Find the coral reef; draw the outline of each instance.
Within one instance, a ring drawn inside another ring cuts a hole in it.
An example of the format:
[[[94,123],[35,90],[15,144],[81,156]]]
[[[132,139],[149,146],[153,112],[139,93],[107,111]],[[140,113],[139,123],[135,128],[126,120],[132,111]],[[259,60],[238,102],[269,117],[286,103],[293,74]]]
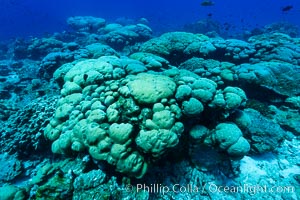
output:
[[[67,20],[67,24],[75,30],[78,31],[94,32],[101,28],[105,26],[106,22],[105,19],[101,18],[98,18],[90,16],[76,16],[72,17],[69,17]]]
[[[50,38],[40,38],[42,39],[36,38],[32,38],[30,42],[27,41],[17,40],[14,45],[13,54],[16,59],[29,58],[33,59],[34,60],[42,58],[42,57],[47,55],[48,53],[57,51],[63,47],[63,42],[53,37],[48,37]]]
[[[135,61],[128,58],[104,57],[97,59],[91,59],[76,63],[63,77],[64,83],[61,93],[63,97],[59,101],[54,116],[45,130],[45,137],[53,141],[52,148],[53,153],[67,153],[71,151],[81,152],[87,149],[92,157],[97,160],[104,160],[116,167],[117,171],[139,178],[147,172],[147,166],[164,155],[178,144],[185,125],[181,121],[181,117],[201,118],[201,114],[205,109],[214,108],[220,110],[220,115],[227,115],[245,103],[246,97],[241,89],[233,87],[227,87],[223,90],[217,88],[217,84],[209,79],[199,78],[195,73],[192,78],[173,67],[175,78],[171,78],[167,68],[164,73],[140,73],[136,75],[125,75],[132,71],[124,71],[126,65]],[[246,155],[249,150],[249,145],[243,138],[239,128],[235,127],[237,134],[232,136],[234,140],[224,148],[221,144],[220,149],[235,157]],[[218,133],[211,145],[219,144],[222,139],[218,139]],[[245,145],[244,150],[236,151],[239,145]],[[182,91],[185,88],[190,88],[189,94]],[[237,148],[233,146],[236,141]],[[229,131],[225,129],[224,134]]]
[[[15,154],[11,155],[10,155],[7,153],[2,153],[4,154],[0,154],[0,159],[1,163],[0,168],[0,182],[1,184],[6,183],[12,180],[22,173],[22,167],[21,162],[20,162]]]
[[[216,37],[213,33],[206,35],[183,32],[169,32],[154,38],[146,19],[136,20],[123,19],[113,22],[90,16],[76,16],[68,18],[67,22],[73,31],[48,35],[43,38],[19,39],[6,46],[1,47],[0,74],[0,162],[0,199],[190,199],[260,199],[267,198],[296,200],[299,192],[300,175],[299,160],[299,108],[300,56],[299,39],[284,34],[284,31],[260,34],[250,37],[246,41]],[[198,23],[188,28],[208,32],[211,28]],[[254,191],[258,185],[267,188],[267,192]],[[270,192],[270,188],[290,189],[288,191]],[[271,25],[269,29],[278,30],[277,25]],[[219,28],[216,23],[212,29]]]
[[[19,110],[10,116],[6,121],[6,123],[0,122],[1,126],[0,128],[1,138],[0,147],[0,152],[6,152],[11,154],[17,152],[24,156],[29,155],[34,151],[38,152],[47,151],[44,146],[48,146],[43,135],[44,129],[49,122],[49,117],[51,117],[55,107],[58,97],[45,97],[43,98],[39,98],[33,101],[22,109]]]

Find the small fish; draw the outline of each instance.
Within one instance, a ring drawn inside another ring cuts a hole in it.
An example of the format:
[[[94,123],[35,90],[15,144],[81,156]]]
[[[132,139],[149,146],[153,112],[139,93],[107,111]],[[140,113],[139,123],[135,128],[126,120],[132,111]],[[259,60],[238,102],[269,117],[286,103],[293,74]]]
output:
[[[208,13],[207,15],[208,17],[212,17],[213,14],[212,13]]]
[[[289,5],[282,7],[281,11],[283,12],[287,12],[291,10],[292,8],[293,10],[293,6],[292,5]]]
[[[201,2],[201,6],[213,6],[215,3],[213,1],[209,0],[205,0]]]

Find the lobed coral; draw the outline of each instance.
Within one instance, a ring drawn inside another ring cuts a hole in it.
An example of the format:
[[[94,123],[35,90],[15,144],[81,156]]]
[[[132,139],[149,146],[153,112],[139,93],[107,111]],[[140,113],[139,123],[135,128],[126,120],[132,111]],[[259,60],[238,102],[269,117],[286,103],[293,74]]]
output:
[[[202,113],[205,109],[216,108],[221,111],[216,115],[224,115],[228,114],[244,104],[247,98],[241,89],[234,87],[229,87],[219,90],[215,82],[205,78],[200,78],[194,73],[192,77],[171,66],[166,65],[158,70],[163,72],[152,71],[155,64],[146,65],[130,58],[119,58],[111,56],[105,56],[97,59],[92,59],[79,62],[69,68],[67,72],[62,74],[64,82],[61,92],[62,97],[58,102],[54,117],[45,129],[45,137],[53,141],[52,148],[53,153],[64,153],[88,151],[95,160],[105,161],[114,167],[116,171],[138,178],[142,178],[147,171],[149,165],[164,157],[178,145],[184,131],[184,117],[197,118],[203,118]],[[219,147],[221,151],[237,156],[243,156],[248,152],[246,141],[240,139],[241,132],[232,138],[238,142],[235,146],[232,142],[228,148]],[[133,63],[137,63],[144,68],[147,73],[131,74],[132,70],[128,66]],[[246,145],[242,150],[236,150],[242,145]],[[153,56],[155,60],[164,61],[158,57]],[[146,54],[149,59],[151,54]]]
[[[73,17],[69,17],[67,20],[67,24],[75,30],[78,31],[94,32],[106,25],[106,20],[102,18],[98,18],[90,16],[75,16]]]

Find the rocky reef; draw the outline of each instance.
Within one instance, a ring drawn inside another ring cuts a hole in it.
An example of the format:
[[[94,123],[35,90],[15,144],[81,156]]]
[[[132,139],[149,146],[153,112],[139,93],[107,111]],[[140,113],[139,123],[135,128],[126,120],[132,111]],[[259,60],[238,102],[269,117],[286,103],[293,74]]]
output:
[[[0,61],[0,128],[1,132],[0,151],[0,199],[192,199],[263,199],[296,199],[300,191],[300,164],[299,160],[300,110],[300,39],[276,32],[252,36],[246,41],[235,39],[227,39],[186,32],[170,32],[154,37],[145,19],[132,24],[108,23],[105,19],[89,16],[75,16],[66,20],[73,31],[53,34],[48,37],[13,41],[6,46]]]

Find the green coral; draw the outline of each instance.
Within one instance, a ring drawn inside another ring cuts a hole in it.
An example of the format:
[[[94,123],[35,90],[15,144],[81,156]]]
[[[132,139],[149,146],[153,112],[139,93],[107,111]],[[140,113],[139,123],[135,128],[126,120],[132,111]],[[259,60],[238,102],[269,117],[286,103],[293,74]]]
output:
[[[144,153],[149,153],[154,157],[159,157],[165,153],[165,151],[176,146],[178,144],[179,140],[177,134],[169,130],[165,129],[157,129],[159,130],[154,130],[146,131],[142,130],[140,131],[138,137],[137,135],[136,142],[137,144]]]
[[[189,117],[193,117],[200,116],[200,115],[203,111],[204,109],[203,105],[200,101],[195,98],[191,98],[187,101],[184,101],[182,104],[182,109],[184,114]]]
[[[246,97],[240,88],[228,87],[219,90],[215,82],[206,78],[200,78],[195,74],[170,66],[164,60],[149,54],[136,54],[132,57],[143,62],[127,58],[119,58],[112,56],[104,56],[97,59],[92,59],[75,63],[73,67],[63,73],[54,73],[63,77],[64,83],[54,116],[46,128],[44,133],[45,137],[52,141],[52,149],[54,153],[64,154],[88,151],[94,160],[104,161],[113,166],[117,171],[133,177],[140,178],[144,176],[148,169],[149,164],[158,160],[173,150],[180,142],[185,126],[182,120],[188,118],[192,120],[203,118],[202,114],[206,109],[217,107],[222,108],[215,114],[220,116],[224,112],[235,109],[243,105]],[[220,149],[234,156],[244,155],[247,143],[238,136],[232,136],[236,139],[235,143],[225,147],[221,144]],[[143,71],[149,69],[153,72],[135,74],[129,64],[139,65]],[[214,140],[211,133],[207,137],[218,143],[220,132]],[[151,70],[163,71],[157,72]]]
[[[241,131],[238,127],[237,125],[228,123],[222,123],[217,125],[215,130],[212,136],[213,143],[218,144],[220,149],[226,151],[230,156],[235,157],[240,157],[246,155],[250,150],[250,145],[244,137]]]
[[[3,200],[24,200],[25,198],[25,191],[22,189],[16,186],[10,185],[5,185],[0,187],[0,199]]]
[[[202,125],[196,125],[192,127],[189,131],[189,138],[191,145],[189,150],[189,154],[193,163],[202,170],[208,170],[215,167],[219,163],[228,159],[232,160],[236,160],[240,159],[247,154],[250,150],[250,145],[248,141],[244,138],[242,133],[238,126],[233,123],[227,123],[220,123],[214,128],[210,130],[210,129]]]
[[[176,84],[169,78],[165,76],[148,74],[145,73],[141,73],[134,77],[132,81],[131,81],[127,84],[134,98],[140,103],[155,103],[164,98],[168,98],[172,96],[173,96],[174,93],[176,88]]]

